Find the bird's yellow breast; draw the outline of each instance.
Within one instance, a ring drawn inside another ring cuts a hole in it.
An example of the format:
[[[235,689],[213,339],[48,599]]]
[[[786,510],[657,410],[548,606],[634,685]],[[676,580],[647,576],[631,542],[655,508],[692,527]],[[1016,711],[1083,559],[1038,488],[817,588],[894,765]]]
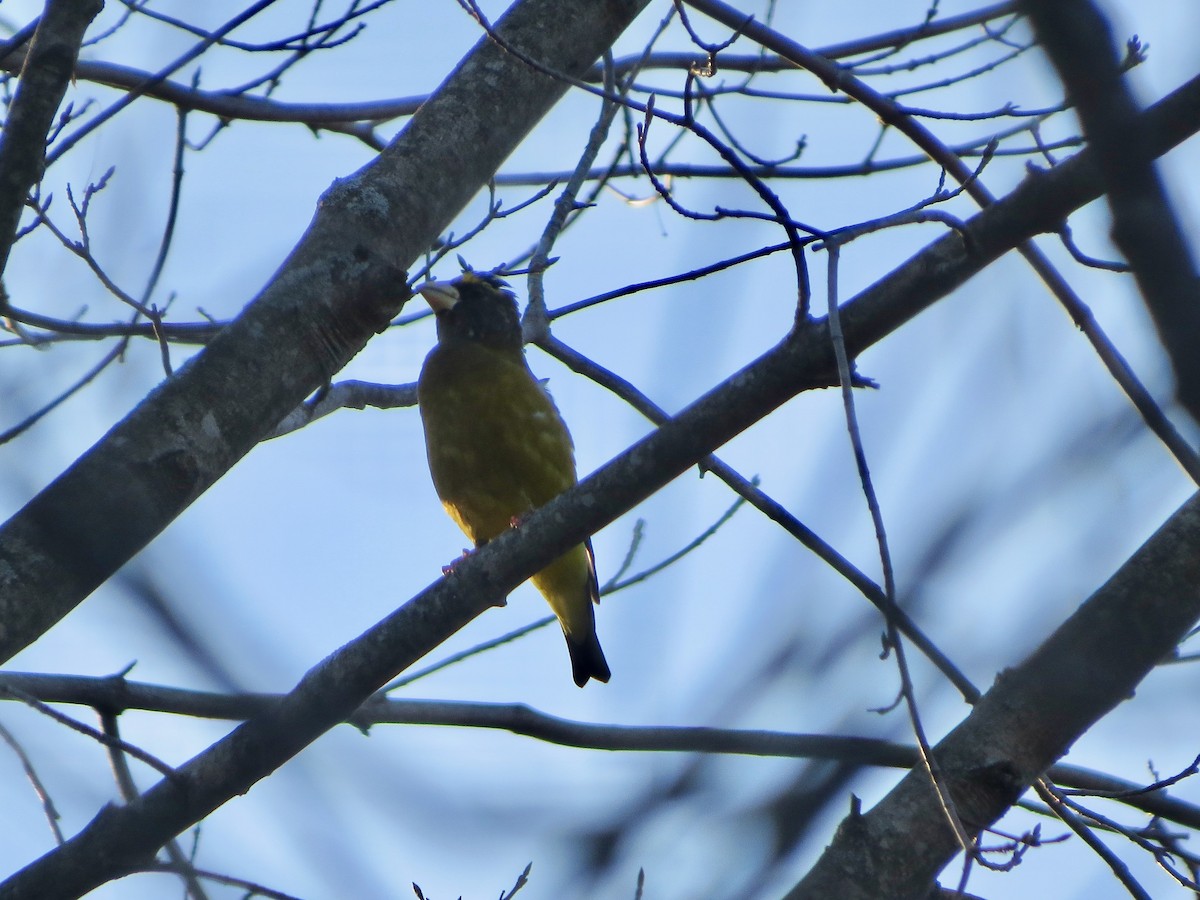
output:
[[[419,383],[419,406],[425,430],[429,465],[435,487],[449,513],[476,545],[491,539],[509,527],[513,519],[551,500],[576,482],[572,442],[564,424],[548,394],[531,374],[522,355],[471,343],[437,345],[426,359]]]

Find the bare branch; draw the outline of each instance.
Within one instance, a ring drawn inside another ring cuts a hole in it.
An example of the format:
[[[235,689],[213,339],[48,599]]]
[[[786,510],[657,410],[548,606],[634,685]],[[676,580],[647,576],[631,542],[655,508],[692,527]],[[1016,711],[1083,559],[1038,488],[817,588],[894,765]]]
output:
[[[106,437],[0,530],[0,556],[10,567],[10,588],[0,599],[0,619],[6,623],[0,653],[5,659],[52,625],[151,539],[311,393],[324,385],[372,336],[386,327],[408,296],[401,268],[421,255],[434,237],[487,181],[512,148],[566,89],[487,43],[474,52],[375,165],[330,189],[308,233],[265,291],[178,376],[168,380]],[[565,69],[586,67],[638,9],[613,0],[577,22],[579,28],[595,27],[582,44],[574,34],[536,32],[541,43],[527,49]],[[462,140],[462,129],[482,117],[490,121],[500,98],[508,111],[504,128],[485,128],[487,139]],[[515,28],[542,15],[539,5],[554,0],[530,0],[510,16]],[[478,83],[493,84],[496,94],[480,93]]]
[[[50,0],[37,26],[0,139],[0,274],[4,271],[28,193],[41,178],[45,164],[45,141],[70,80],[84,32],[103,5],[99,0]]]
[[[1022,664],[1006,671],[975,707],[973,713],[933,749],[941,771],[947,774],[962,821],[975,831],[995,822],[1088,727],[1128,697],[1137,683],[1164,657],[1200,616],[1200,556],[1190,551],[1200,539],[1200,494],[1196,494],[1168,520],[1094,595]],[[788,896],[789,900],[835,896],[845,898],[924,896],[937,874],[961,848],[940,814],[925,771],[916,768],[873,809],[844,824],[815,867]]]
[[[1200,274],[1178,219],[1153,164],[1154,155],[1136,128],[1138,107],[1126,82],[1107,20],[1090,0],[1027,0],[1022,5],[1032,19],[1041,42],[1056,67],[1077,110],[1104,177],[1108,201],[1113,215],[1112,238],[1130,264],[1176,375],[1178,398],[1196,422],[1200,422],[1200,355],[1196,351],[1196,337],[1200,332]]]

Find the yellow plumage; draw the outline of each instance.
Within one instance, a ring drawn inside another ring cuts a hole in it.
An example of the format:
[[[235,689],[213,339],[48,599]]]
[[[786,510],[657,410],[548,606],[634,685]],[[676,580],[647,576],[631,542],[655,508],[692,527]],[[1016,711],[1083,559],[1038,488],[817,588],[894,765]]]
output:
[[[418,288],[437,314],[439,343],[427,356],[418,383],[418,396],[433,483],[448,513],[477,547],[508,529],[516,519],[541,506],[577,482],[571,437],[552,400],[530,371],[525,360],[515,300],[498,279],[469,272],[454,281],[429,283]],[[577,546],[531,578],[560,621],[570,652],[575,682],[582,687],[590,677],[606,683],[611,675],[596,635],[593,607],[599,596],[590,541]]]

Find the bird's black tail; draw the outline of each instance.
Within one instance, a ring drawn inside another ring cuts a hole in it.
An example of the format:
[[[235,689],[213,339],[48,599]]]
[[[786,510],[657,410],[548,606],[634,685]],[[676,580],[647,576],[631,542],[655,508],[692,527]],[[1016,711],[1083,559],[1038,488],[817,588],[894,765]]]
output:
[[[565,635],[572,665],[574,682],[581,688],[592,678],[600,682],[607,683],[611,677],[611,673],[594,629],[587,636]]]

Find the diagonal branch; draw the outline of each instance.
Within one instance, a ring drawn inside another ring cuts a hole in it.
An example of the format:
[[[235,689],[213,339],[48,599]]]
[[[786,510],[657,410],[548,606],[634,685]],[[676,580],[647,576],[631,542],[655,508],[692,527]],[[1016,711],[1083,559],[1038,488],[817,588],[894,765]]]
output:
[[[1130,695],[1140,680],[1168,654],[1200,616],[1200,557],[1194,549],[1200,541],[1200,494],[1193,495],[1124,565],[1023,663],[1003,673],[966,719],[933,749],[942,774],[948,776],[956,807],[973,834],[993,823],[1092,725]],[[813,869],[787,897],[791,900],[834,897],[856,900],[885,896],[891,898],[926,897],[937,874],[961,848],[941,813],[925,772],[915,767],[871,812],[851,815]]]
[[[985,207],[995,201],[991,193],[954,152],[892,99],[877,92],[848,70],[755,21],[720,0],[687,0],[688,4],[767,47],[821,78],[833,90],[840,90],[878,116],[884,124],[898,130],[957,181],[979,206]],[[1200,457],[1175,429],[1094,320],[1090,310],[1040,248],[1030,241],[1016,248],[1090,341],[1115,381],[1121,386],[1150,428],[1175,457],[1180,466],[1200,485]],[[1199,356],[1190,352],[1197,327],[1182,327],[1169,336],[1172,357],[1183,356],[1187,370],[1200,370]],[[1196,322],[1199,307],[1192,303],[1192,311],[1174,310],[1175,319]],[[1148,140],[1140,152],[1147,161],[1156,156]],[[1123,127],[1133,129],[1134,123],[1127,120]],[[1193,296],[1197,289],[1194,278],[1190,292]],[[1176,288],[1181,282],[1186,290],[1186,281],[1176,279]],[[1187,298],[1176,295],[1180,303]],[[1176,321],[1181,327],[1188,322]]]
[[[45,164],[45,145],[48,133],[71,78],[85,30],[104,5],[100,0],[48,0],[25,59],[14,97],[0,135],[0,274],[4,271],[28,192],[41,178]]]
[[[1053,62],[1080,117],[1089,146],[1094,148],[1113,217],[1112,239],[1129,262],[1175,373],[1179,400],[1196,421],[1200,421],[1200,355],[1197,351],[1197,339],[1200,334],[1200,277],[1179,220],[1153,164],[1154,157],[1136,127],[1138,108],[1124,77],[1108,22],[1090,0],[1027,0],[1022,4],[1034,24],[1039,41]],[[1130,52],[1137,55],[1141,48],[1131,43]]]
[[[159,387],[104,438],[0,528],[0,659],[7,659],[41,635],[142,548],[310,394],[324,384],[394,317],[408,295],[402,270],[420,256],[566,89],[564,84],[532,70],[484,39],[423,107],[392,146],[359,173],[328,190],[307,233],[261,294],[186,367]],[[647,0],[603,0],[570,15],[571,28],[544,29],[544,22],[563,20],[562,0],[524,0],[499,25],[507,40],[553,69],[577,75],[587,69],[644,5]]]

